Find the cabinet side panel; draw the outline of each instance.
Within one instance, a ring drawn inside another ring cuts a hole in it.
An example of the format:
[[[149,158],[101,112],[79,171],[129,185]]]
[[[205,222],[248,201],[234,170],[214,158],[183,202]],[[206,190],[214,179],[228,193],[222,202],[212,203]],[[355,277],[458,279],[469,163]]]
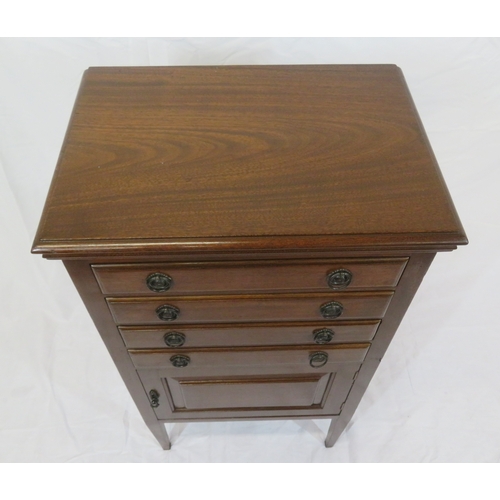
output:
[[[137,406],[146,424],[164,449],[170,449],[170,442],[164,426],[157,418],[146,397],[143,386],[128,354],[126,348],[115,324],[93,273],[89,262],[83,261],[63,261],[66,268],[108,350],[122,378]]]
[[[436,254],[413,254],[402,276],[385,317],[380,326],[375,338],[356,379],[341,414],[333,418],[325,443],[327,447],[332,447],[351,419],[376,370],[408,308],[420,284]]]

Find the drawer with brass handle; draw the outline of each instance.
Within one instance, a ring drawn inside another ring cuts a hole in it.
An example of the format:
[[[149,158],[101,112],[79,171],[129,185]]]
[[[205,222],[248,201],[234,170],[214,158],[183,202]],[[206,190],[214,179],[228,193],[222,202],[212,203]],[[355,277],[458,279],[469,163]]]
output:
[[[129,352],[136,369],[169,369],[173,370],[188,367],[192,369],[207,368],[226,369],[231,368],[232,373],[247,374],[247,367],[262,368],[266,369],[286,365],[298,365],[301,372],[309,372],[313,368],[318,368],[327,364],[362,362],[370,346],[370,343],[354,343],[323,346],[319,347],[315,346],[304,347],[304,346],[271,347],[208,348],[186,349],[179,350],[171,349],[130,349]],[[318,352],[324,353],[318,357]],[[182,375],[186,375],[186,369]]]
[[[117,325],[157,324],[179,322],[186,323],[220,323],[276,321],[275,322],[344,319],[374,319],[383,317],[394,293],[392,291],[378,292],[351,292],[322,294],[318,293],[298,294],[227,296],[178,296],[151,298],[130,297],[125,298],[115,297],[107,298],[108,304]]]
[[[263,263],[259,261],[214,263],[173,263],[97,265],[91,266],[104,294],[111,295],[171,294],[176,295],[180,294],[223,293],[281,291],[326,291],[331,290],[392,288],[396,286],[407,262],[407,258],[390,259],[359,259],[325,260],[308,262],[300,261]]]
[[[337,321],[333,323],[328,322],[260,323],[226,324],[178,324],[167,327],[163,325],[143,326],[120,326],[119,330],[126,346],[130,348],[141,348],[212,347],[290,345],[321,344],[372,341],[381,320]]]
[[[330,363],[361,363],[364,359],[370,345],[368,342],[348,344],[326,345],[320,348],[316,346],[257,347],[221,348],[201,348],[185,350],[165,349],[129,349],[129,353],[136,368],[167,368],[171,369],[189,367],[194,369],[203,368],[231,369],[233,373],[245,366],[259,366],[265,369],[271,369],[284,365],[299,365],[302,371],[310,371],[318,366],[318,359],[311,360],[311,356],[318,352],[325,352],[327,356],[323,364]]]

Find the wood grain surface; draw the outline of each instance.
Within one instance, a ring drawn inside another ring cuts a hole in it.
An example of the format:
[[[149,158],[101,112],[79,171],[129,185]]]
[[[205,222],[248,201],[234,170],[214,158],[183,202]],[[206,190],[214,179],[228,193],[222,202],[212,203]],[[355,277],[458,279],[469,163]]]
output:
[[[320,310],[321,305],[337,300],[343,305],[343,311],[339,319],[350,319],[363,318],[370,319],[383,317],[394,292],[346,292],[342,293],[279,294],[228,296],[178,296],[154,298],[108,298],[107,302],[117,325],[152,324],[198,323],[284,321],[333,321],[322,317]],[[179,308],[178,320],[166,321],[159,319],[155,311],[161,305],[169,305]]]
[[[399,68],[393,65],[328,66],[247,66],[127,68],[90,68],[85,74],[73,112],[33,250],[49,254],[65,249],[83,255],[101,246],[121,251],[138,248],[144,253],[185,250],[192,244],[203,250],[218,249],[223,241],[228,248],[255,245],[265,248],[318,247],[317,237],[329,236],[329,245],[396,245],[413,239],[418,244],[461,244],[467,241]]]
[[[136,368],[162,368],[178,375],[187,376],[191,374],[197,374],[199,369],[203,369],[204,375],[242,373],[255,375],[270,368],[278,370],[285,365],[296,365],[293,372],[302,373],[316,373],[328,370],[332,364],[341,363],[358,363],[363,361],[370,346],[370,343],[356,343],[324,346],[319,347],[315,346],[262,347],[240,348],[210,348],[185,350],[165,349],[130,349],[129,353]],[[319,351],[328,353],[328,362],[320,369],[312,368],[309,364],[309,355]],[[175,354],[189,355],[191,362],[187,367],[179,368],[173,367],[170,358]]]
[[[171,446],[163,422],[258,418],[333,418],[325,443],[330,447],[347,425],[387,348],[436,251],[450,250],[467,240],[399,68],[393,65],[282,66],[91,68],[84,75],[32,251],[48,258],[62,258],[144,420],[165,450]],[[340,268],[350,270],[353,279],[346,289],[333,290],[328,287],[328,273]],[[156,294],[145,283],[153,272],[170,275],[171,288]],[[321,307],[333,301],[342,303],[343,311],[337,319],[322,317]],[[315,332],[326,327],[335,333],[327,344],[315,344]],[[164,336],[170,334],[184,345],[167,347]],[[164,320],[157,316],[162,306],[169,306]],[[184,367],[176,366],[174,354]]]
[[[364,359],[370,344],[363,343],[345,345],[303,348],[303,346],[280,348],[198,349],[189,351],[190,364],[185,368],[174,368],[169,360],[173,354],[171,350],[130,350],[130,355],[147,390],[155,389],[160,395],[160,406],[154,409],[159,418],[197,418],[232,417],[243,418],[258,415],[262,417],[273,416],[289,417],[305,415],[337,414],[347,397],[360,362]],[[323,366],[316,368],[310,366],[310,356],[319,351],[326,353],[329,359]]]
[[[292,290],[329,291],[327,278],[330,273],[340,269],[348,269],[352,275],[352,280],[346,289],[357,289],[390,288],[395,287],[408,260],[406,257],[399,259],[349,259],[337,260],[281,262],[279,261],[259,263],[250,261],[230,262],[219,262],[215,264],[189,263],[177,264],[167,263],[116,265],[93,265],[93,270],[104,294],[145,295],[159,295],[147,287],[146,278],[153,273],[162,273],[172,278],[170,290],[160,293],[164,295],[186,294],[242,292],[246,293],[262,291],[288,291]]]
[[[348,395],[360,365],[353,362],[347,363],[329,363],[320,369],[300,368],[298,364],[245,366],[246,372],[242,377],[237,373],[243,371],[237,366],[227,368],[223,366],[190,370],[190,374],[176,373],[168,369],[141,369],[137,371],[147,391],[154,390],[159,393],[159,406],[154,410],[159,420],[176,422],[185,421],[257,419],[275,418],[284,419],[330,417],[339,413]]]
[[[190,324],[162,325],[143,327],[118,327],[125,343],[128,348],[166,348],[164,337],[172,332],[181,332],[185,337],[185,342],[182,348],[209,347],[291,345],[315,344],[314,333],[325,328],[330,329],[333,333],[332,343],[360,342],[372,340],[380,323],[380,320],[344,321],[336,320],[332,322],[325,321],[321,322],[266,323],[254,324],[243,323],[237,324],[224,324],[194,325]]]

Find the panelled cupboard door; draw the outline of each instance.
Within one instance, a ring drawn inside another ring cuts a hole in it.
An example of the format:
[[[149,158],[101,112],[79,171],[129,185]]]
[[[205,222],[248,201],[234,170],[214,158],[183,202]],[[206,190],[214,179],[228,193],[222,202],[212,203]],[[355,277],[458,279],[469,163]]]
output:
[[[240,418],[283,418],[295,416],[326,416],[339,414],[368,348],[369,344],[356,344],[346,348],[305,349],[301,348],[278,350],[274,349],[205,351],[149,354],[136,351],[131,354],[146,392],[159,420],[178,420]],[[151,356],[155,359],[143,359]]]
[[[179,372],[177,376],[167,370],[140,370],[139,375],[158,419],[167,421],[220,419],[233,418],[284,418],[326,416],[338,415],[348,395],[360,365],[340,365],[311,373],[297,374],[291,368],[275,374],[231,375],[209,376],[205,375],[189,376]]]

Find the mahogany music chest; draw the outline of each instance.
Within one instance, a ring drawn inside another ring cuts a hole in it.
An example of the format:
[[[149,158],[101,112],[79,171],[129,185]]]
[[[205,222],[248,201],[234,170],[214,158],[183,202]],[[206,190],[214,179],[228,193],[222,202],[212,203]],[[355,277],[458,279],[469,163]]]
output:
[[[166,450],[171,446],[163,423],[200,420],[332,418],[325,446],[332,446],[351,418],[436,252],[452,250],[467,240],[399,68],[393,65],[327,66],[249,66],[89,68],[82,81],[32,251],[64,263],[148,427]]]

